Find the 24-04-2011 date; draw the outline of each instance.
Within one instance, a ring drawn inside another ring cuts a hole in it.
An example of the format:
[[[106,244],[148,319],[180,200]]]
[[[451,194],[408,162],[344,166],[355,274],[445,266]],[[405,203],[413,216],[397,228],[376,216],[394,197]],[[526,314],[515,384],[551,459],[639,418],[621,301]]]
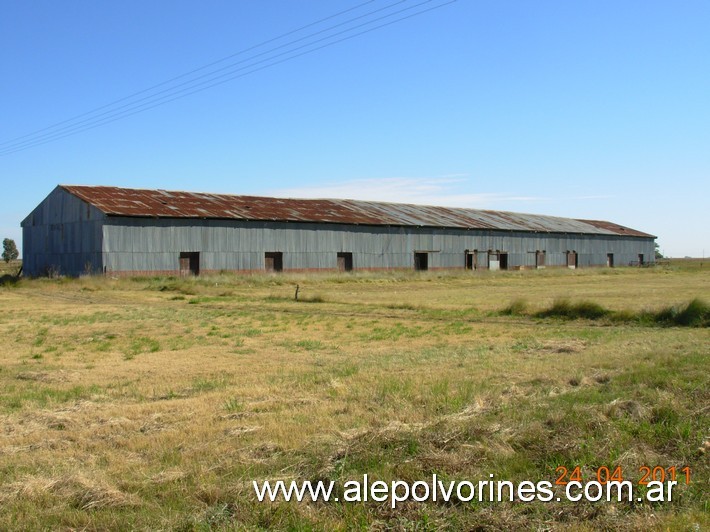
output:
[[[638,467],[639,485],[648,485],[649,482],[684,481],[686,485],[691,483],[691,469],[688,465],[681,468],[674,466],[669,467],[655,466],[644,466]],[[581,482],[585,481],[581,466],[577,466],[570,468],[563,466],[559,466],[555,469],[557,476],[555,483],[557,485],[566,485],[570,482]],[[606,466],[601,466],[592,471],[596,478],[592,478],[603,485],[611,481],[622,482],[625,480],[622,466],[617,466],[613,469]],[[586,480],[593,480],[589,478]]]

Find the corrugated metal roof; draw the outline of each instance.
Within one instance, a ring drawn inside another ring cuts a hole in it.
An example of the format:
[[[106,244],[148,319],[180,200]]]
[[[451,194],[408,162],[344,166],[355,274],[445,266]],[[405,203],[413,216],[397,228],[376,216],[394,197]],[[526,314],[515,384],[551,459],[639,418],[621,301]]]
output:
[[[648,234],[605,221],[585,220],[498,211],[352,200],[326,199],[293,199],[159,190],[131,189],[116,187],[59,185],[65,190],[94,206],[109,216],[175,218],[195,218],[327,223],[458,228],[463,229],[492,229],[496,230],[599,234],[652,237]]]
[[[579,220],[585,223],[601,229],[609,231],[615,234],[646,237],[655,237],[654,235],[650,235],[628,227],[606,221],[594,220]]]

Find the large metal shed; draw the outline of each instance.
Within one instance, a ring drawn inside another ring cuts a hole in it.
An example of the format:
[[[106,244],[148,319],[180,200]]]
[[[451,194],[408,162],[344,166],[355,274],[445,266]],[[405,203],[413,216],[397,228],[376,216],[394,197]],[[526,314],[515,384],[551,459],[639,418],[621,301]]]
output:
[[[183,275],[225,271],[295,271],[409,269],[503,269],[640,265],[653,263],[655,236],[609,222],[484,210],[349,200],[317,199],[291,199],[94,186],[59,185],[23,221],[23,262],[25,275],[102,273],[116,275]]]

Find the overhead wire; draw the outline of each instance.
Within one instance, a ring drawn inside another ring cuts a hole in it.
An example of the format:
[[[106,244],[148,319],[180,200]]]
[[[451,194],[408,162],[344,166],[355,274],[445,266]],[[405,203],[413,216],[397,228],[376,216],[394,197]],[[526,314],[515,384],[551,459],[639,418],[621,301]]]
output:
[[[88,111],[26,134],[0,142],[0,146],[25,138],[93,113],[145,93],[213,66],[291,35],[295,34],[303,30],[357,9],[365,5],[375,2],[376,0],[368,0],[355,6],[318,20],[272,38],[266,40],[199,67],[156,84]]]
[[[215,62],[111,103],[55,125],[62,125],[82,117],[93,114],[84,119],[47,133],[0,148],[0,155],[6,155],[51,142],[108,124],[234,80],[317,51],[336,44],[454,3],[457,0],[450,0],[374,26],[372,24],[439,0],[426,0],[340,31],[256,61],[255,59],[371,15],[391,8],[409,0],[400,0],[394,3],[300,38],[245,59],[199,76],[171,87],[99,114],[94,113],[149,91],[190,75],[243,53],[239,52]],[[370,3],[371,1],[339,13],[346,13]],[[267,44],[283,37],[280,36],[263,42]],[[329,20],[339,15],[335,14],[320,21]],[[355,33],[349,33],[367,26],[372,26]],[[234,66],[247,62],[248,64],[235,69]],[[301,30],[294,30],[285,35],[291,35]],[[252,50],[259,47],[264,43],[248,48]],[[54,126],[50,126],[37,132],[46,131]],[[302,27],[312,27],[317,22]],[[226,70],[223,74],[215,75]],[[317,43],[324,43],[314,47]],[[342,36],[335,40],[331,39]]]
[[[409,1],[407,0],[398,0],[394,3],[335,25],[275,47],[242,60],[230,64],[138,99],[132,99],[133,96],[137,96],[152,89],[147,89],[98,108],[56,125],[67,124],[62,127],[48,127],[43,130],[54,129],[46,133],[39,132],[30,139],[13,143],[0,149],[0,155],[4,151],[22,148],[26,144],[33,144],[38,141],[50,138],[54,139],[68,130],[77,132],[85,125],[95,124],[103,120],[99,117],[111,115],[105,118],[110,118],[121,113],[121,109],[130,108],[125,111],[130,111],[139,107],[148,106],[151,102],[144,104],[139,103],[148,100],[158,101],[162,99],[168,99],[171,95],[161,96],[161,94],[186,92],[191,88],[176,90],[187,85],[198,86],[240,70],[245,69],[299,49],[314,43],[320,42],[322,39],[292,49],[240,68],[235,71],[216,76],[217,73],[231,69],[237,65],[252,61],[257,58],[263,56],[344,25],[387,9],[391,7]],[[117,107],[114,105],[127,100],[133,100]],[[190,74],[174,77],[174,81]],[[154,89],[166,84],[166,82],[152,87]],[[211,78],[201,83],[197,83],[200,79]],[[193,73],[204,68],[194,69]],[[374,19],[365,24],[373,22],[379,19]],[[237,53],[230,57],[234,57],[241,54]],[[249,49],[254,49],[259,46],[253,46]],[[426,0],[425,4],[434,0]],[[276,38],[265,42],[273,42]],[[75,120],[84,116],[87,118]],[[103,109],[107,110],[96,114]],[[212,65],[219,63],[214,61]]]
[[[426,0],[397,12],[389,14],[337,33],[292,49],[218,76],[213,75],[217,72],[235,65],[230,65],[180,84],[177,86],[152,95],[70,125],[53,132],[44,134],[20,143],[5,147],[0,151],[0,155],[5,155],[64,138],[154,108],[201,91],[264,69],[275,65],[358,36],[405,19],[413,17],[454,2],[455,0],[426,9],[368,29],[277,61],[272,60],[276,58],[333,37],[353,30],[424,4],[429,3],[434,0]],[[407,0],[401,0],[370,13],[378,12]],[[309,37],[342,25],[342,23],[310,35]],[[198,80],[207,76],[214,76],[209,80],[194,84]],[[252,67],[267,61],[273,62],[257,68]],[[192,86],[176,91],[174,89],[187,84]],[[251,68],[247,72],[236,75],[231,75],[236,72]],[[165,92],[173,92],[157,99],[157,95]],[[139,105],[135,105],[146,99],[151,100]],[[360,16],[345,22],[364,18]],[[229,76],[221,81],[213,80]],[[282,49],[283,45],[270,50]],[[117,109],[129,107],[122,112]],[[299,42],[305,38],[301,38],[292,42]],[[103,118],[98,117],[106,114],[110,115]],[[265,54],[261,53],[254,58]]]

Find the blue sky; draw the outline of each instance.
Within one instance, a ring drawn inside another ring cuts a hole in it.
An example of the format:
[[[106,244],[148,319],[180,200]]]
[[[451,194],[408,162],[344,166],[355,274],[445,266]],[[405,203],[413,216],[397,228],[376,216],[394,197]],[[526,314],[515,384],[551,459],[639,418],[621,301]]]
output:
[[[21,242],[20,221],[59,183],[86,184],[301,197],[341,197],[459,206],[610,220],[658,235],[661,249],[670,256],[710,254],[710,2],[704,0],[678,2],[617,0],[544,1],[461,0],[123,119],[14,153],[2,152],[14,139],[87,112],[349,8],[354,10],[231,59],[246,60],[277,46],[286,51],[294,40],[380,8],[380,13],[360,19],[359,24],[401,9],[411,9],[382,22],[446,3],[442,0],[404,0],[391,7],[397,0],[234,0],[172,1],[0,0],[0,144],[0,177],[3,187],[0,234]]]

